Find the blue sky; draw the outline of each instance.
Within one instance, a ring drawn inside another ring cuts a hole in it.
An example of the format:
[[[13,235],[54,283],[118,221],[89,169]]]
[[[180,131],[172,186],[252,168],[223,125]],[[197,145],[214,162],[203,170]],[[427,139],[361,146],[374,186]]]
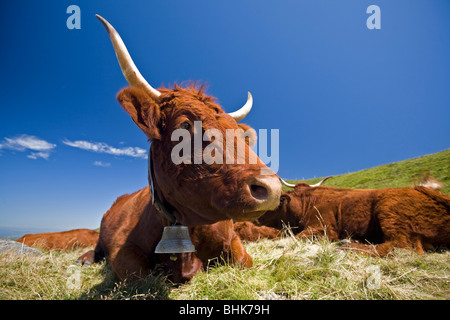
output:
[[[140,71],[155,88],[191,79],[206,82],[210,94],[218,98],[225,110],[234,111],[245,102],[248,90],[254,95],[254,108],[245,121],[256,129],[280,129],[280,176],[287,178],[310,178],[356,171],[447,149],[450,135],[450,2],[446,0],[398,1],[365,0],[327,1],[246,0],[239,1],[25,1],[3,1],[0,5],[0,68],[1,107],[0,126],[0,227],[42,228],[48,230],[65,230],[82,227],[97,228],[103,214],[121,194],[134,192],[147,184],[145,155],[149,145],[146,138],[116,102],[115,95],[126,83],[117,64],[108,36],[94,14],[100,14],[111,22],[120,33]],[[374,3],[381,8],[381,30],[368,30],[366,8]],[[77,4],[81,10],[81,29],[69,30],[66,25],[68,5]]]

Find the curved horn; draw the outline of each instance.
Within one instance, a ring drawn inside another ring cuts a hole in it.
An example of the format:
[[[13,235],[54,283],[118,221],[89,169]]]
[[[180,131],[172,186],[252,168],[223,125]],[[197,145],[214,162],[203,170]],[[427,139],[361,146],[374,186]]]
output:
[[[153,99],[157,100],[161,94],[159,91],[150,86],[141,74],[135,65],[125,45],[120,36],[111,24],[107,20],[100,16],[101,15],[96,14],[96,16],[104,26],[108,33],[112,42],[116,56],[123,74],[130,86],[139,87],[145,90]]]
[[[329,176],[327,177],[326,177],[316,184],[312,185],[309,186],[312,187],[317,187],[321,185],[322,185],[323,182],[332,177],[334,176]]]
[[[250,92],[248,92],[248,97],[247,101],[243,107],[242,107],[238,110],[234,112],[228,113],[231,117],[232,117],[238,122],[242,120],[247,116],[251,109],[252,108],[253,100],[252,96]]]
[[[316,184],[313,185],[309,185],[305,183],[302,185],[312,187],[314,187],[312,188],[321,186],[323,182],[324,182],[328,179],[334,176],[329,176],[327,177],[326,177]],[[287,187],[291,188],[295,188],[296,184],[292,184],[288,183],[281,178],[279,178],[282,184],[283,184]]]
[[[292,184],[288,183],[281,178],[279,178],[282,184],[284,184],[286,187],[295,188],[295,184]]]

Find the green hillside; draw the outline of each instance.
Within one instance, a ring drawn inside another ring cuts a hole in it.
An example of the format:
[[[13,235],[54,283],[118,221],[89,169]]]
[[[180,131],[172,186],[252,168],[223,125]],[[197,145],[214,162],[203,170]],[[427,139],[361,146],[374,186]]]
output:
[[[450,195],[450,148],[449,149],[436,153],[380,166],[352,173],[337,175],[325,182],[323,185],[353,188],[372,188],[401,187],[411,186],[419,181],[420,177],[428,173],[429,174],[444,184],[444,188],[440,191]],[[316,178],[303,181],[311,184],[316,183],[323,178]],[[302,182],[302,180],[286,180],[292,183]]]

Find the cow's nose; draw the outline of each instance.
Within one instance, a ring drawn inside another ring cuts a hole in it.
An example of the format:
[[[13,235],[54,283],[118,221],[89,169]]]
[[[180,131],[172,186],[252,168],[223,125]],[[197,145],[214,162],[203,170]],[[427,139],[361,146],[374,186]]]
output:
[[[267,189],[263,186],[257,185],[255,184],[250,186],[250,191],[253,198],[260,200],[266,200],[268,197],[269,193]]]
[[[270,176],[266,176],[252,177],[248,180],[248,184],[249,192],[251,196],[255,202],[255,211],[264,211],[273,210],[277,208],[279,204],[281,192],[281,184],[278,177],[275,174]]]

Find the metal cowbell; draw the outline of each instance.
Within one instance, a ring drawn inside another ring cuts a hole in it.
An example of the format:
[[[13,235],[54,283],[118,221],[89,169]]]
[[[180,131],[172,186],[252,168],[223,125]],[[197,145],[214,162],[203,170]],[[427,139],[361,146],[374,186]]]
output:
[[[162,237],[155,249],[155,253],[178,253],[195,252],[195,247],[191,241],[189,234],[188,226],[177,225],[173,225],[164,227]]]

